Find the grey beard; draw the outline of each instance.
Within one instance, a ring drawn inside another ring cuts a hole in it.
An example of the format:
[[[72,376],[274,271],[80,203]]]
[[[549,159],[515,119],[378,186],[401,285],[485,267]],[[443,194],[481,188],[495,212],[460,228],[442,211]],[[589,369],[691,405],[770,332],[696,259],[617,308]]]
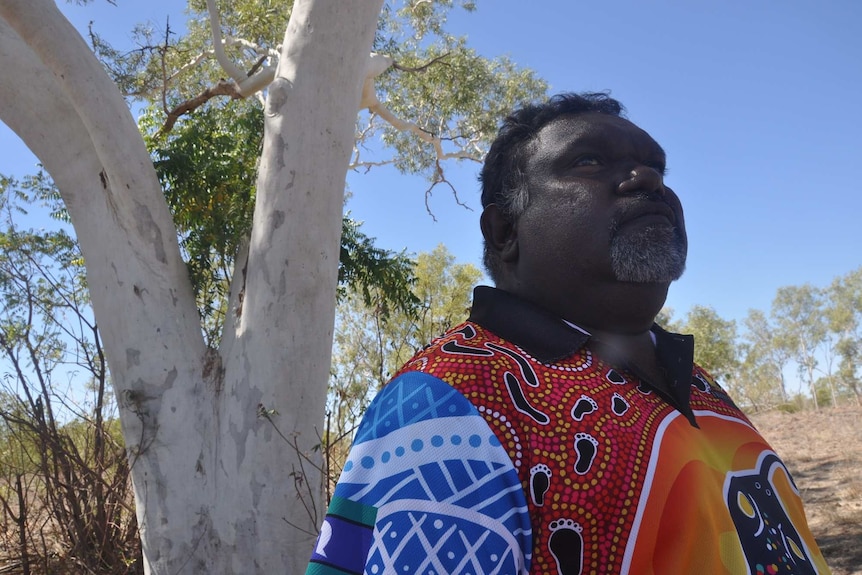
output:
[[[629,232],[619,234],[615,229],[611,241],[611,260],[612,270],[617,280],[626,282],[649,283],[668,283],[680,278],[685,268],[687,249],[686,239],[678,228],[660,227],[647,227],[634,234]]]

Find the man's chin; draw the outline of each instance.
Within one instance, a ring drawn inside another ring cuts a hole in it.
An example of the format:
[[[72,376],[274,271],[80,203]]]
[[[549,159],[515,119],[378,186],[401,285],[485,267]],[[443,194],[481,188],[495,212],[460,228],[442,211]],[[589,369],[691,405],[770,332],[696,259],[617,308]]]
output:
[[[685,270],[687,247],[686,241],[674,230],[663,228],[648,228],[637,234],[621,234],[614,236],[611,245],[611,261],[613,273],[618,281],[638,283],[657,283],[668,284],[680,278]]]
[[[680,278],[684,274],[684,269],[678,272],[674,271],[670,271],[658,272],[653,270],[649,271],[625,269],[614,269],[615,278],[620,282],[644,284],[654,284],[667,285]]]

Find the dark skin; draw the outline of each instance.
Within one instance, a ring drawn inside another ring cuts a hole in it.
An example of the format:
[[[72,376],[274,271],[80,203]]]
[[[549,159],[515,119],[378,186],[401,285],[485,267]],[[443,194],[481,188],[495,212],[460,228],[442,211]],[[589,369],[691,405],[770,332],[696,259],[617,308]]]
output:
[[[659,242],[674,228],[684,247],[685,238],[683,212],[677,195],[664,184],[665,152],[647,133],[625,119],[597,113],[562,116],[543,127],[537,135],[525,165],[531,199],[525,211],[515,222],[508,221],[494,204],[487,206],[481,217],[481,227],[489,248],[496,252],[503,263],[501,276],[495,280],[498,287],[543,307],[591,332],[591,345],[602,347],[602,354],[616,363],[629,363],[658,388],[666,389],[666,377],[658,362],[649,331],[666,298],[671,280],[650,282],[619,281],[611,259],[611,243],[614,235],[654,235]]]

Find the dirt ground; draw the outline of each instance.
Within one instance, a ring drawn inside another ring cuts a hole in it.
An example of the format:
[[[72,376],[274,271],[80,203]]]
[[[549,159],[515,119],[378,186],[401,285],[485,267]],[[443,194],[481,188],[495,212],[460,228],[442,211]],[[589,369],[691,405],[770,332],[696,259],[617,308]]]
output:
[[[753,415],[751,420],[772,445],[791,471],[805,504],[810,527],[834,575],[862,575],[862,408],[840,407],[790,414],[777,411]]]

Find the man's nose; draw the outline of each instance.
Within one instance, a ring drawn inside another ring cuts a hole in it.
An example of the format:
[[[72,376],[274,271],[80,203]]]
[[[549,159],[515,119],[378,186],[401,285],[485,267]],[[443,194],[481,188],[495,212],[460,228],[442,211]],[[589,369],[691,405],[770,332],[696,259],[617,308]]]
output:
[[[641,194],[662,197],[665,195],[665,188],[663,182],[663,176],[658,170],[644,165],[639,165],[630,170],[626,177],[622,180],[618,186],[618,193],[621,195],[632,195]]]

